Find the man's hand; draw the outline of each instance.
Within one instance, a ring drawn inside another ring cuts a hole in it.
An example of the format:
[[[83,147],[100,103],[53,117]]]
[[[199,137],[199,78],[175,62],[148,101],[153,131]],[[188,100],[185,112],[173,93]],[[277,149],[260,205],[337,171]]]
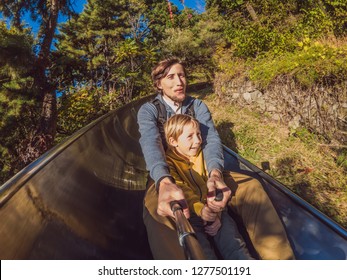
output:
[[[228,188],[223,179],[220,171],[213,169],[210,174],[210,177],[207,182],[208,194],[207,200],[208,204],[208,207],[212,210],[216,212],[219,212],[223,210],[226,206],[229,199],[231,195],[231,190]],[[216,201],[215,198],[215,191],[216,189],[220,189],[223,193],[223,199],[220,201]]]
[[[220,228],[221,226],[221,222],[219,217],[216,217],[215,221],[212,224],[208,225],[205,226],[205,232],[211,236],[215,236]]]
[[[187,201],[186,203],[182,189],[177,186],[176,184],[171,181],[169,177],[166,177],[160,181],[158,199],[158,206],[157,213],[162,216],[170,216],[174,218],[174,217],[173,213],[171,209],[170,202],[174,201],[178,201],[183,206],[183,214],[186,216],[187,220],[190,216]]]

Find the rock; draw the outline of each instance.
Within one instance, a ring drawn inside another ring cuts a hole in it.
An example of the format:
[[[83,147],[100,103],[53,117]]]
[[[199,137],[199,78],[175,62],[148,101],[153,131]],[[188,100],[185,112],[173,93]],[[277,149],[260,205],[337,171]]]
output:
[[[297,116],[294,116],[294,118],[288,122],[288,126],[293,129],[296,129],[301,126],[300,125],[301,117],[299,115],[295,115]]]

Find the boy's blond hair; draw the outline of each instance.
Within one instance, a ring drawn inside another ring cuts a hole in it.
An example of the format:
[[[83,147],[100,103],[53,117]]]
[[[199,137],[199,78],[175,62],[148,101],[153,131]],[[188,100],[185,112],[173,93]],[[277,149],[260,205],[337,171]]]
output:
[[[169,138],[171,137],[177,141],[179,136],[183,133],[183,130],[185,126],[192,123],[196,126],[199,127],[199,123],[196,119],[191,116],[182,114],[176,114],[169,118],[165,124],[164,125],[164,129],[166,141],[170,146]]]

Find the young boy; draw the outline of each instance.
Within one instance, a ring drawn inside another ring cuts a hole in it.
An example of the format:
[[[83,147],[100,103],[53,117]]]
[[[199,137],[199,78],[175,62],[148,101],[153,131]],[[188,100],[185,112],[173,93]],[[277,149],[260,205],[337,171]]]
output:
[[[181,187],[188,204],[191,215],[190,220],[207,259],[217,259],[208,237],[209,235],[213,240],[214,244],[224,259],[252,259],[240,234],[235,223],[225,210],[216,207],[211,203],[207,204],[207,196],[208,190],[206,184],[208,179],[208,175],[201,148],[202,141],[200,129],[198,121],[192,117],[187,115],[178,114],[173,116],[165,123],[164,127],[165,135],[168,146],[166,153],[166,159],[170,169],[170,173],[177,185]],[[145,204],[151,213],[156,216],[155,203],[149,203],[148,195],[154,193],[149,189],[145,199]],[[160,217],[153,217],[159,220]]]

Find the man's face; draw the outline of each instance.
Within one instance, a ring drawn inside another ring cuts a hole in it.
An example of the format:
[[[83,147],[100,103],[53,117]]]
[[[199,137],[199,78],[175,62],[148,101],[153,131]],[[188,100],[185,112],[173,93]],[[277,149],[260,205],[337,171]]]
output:
[[[163,94],[164,95],[169,98],[175,102],[177,102],[182,103],[186,96],[186,80],[184,70],[182,65],[180,64],[174,64],[171,68],[166,76],[161,79],[159,83],[158,88],[162,90]]]

